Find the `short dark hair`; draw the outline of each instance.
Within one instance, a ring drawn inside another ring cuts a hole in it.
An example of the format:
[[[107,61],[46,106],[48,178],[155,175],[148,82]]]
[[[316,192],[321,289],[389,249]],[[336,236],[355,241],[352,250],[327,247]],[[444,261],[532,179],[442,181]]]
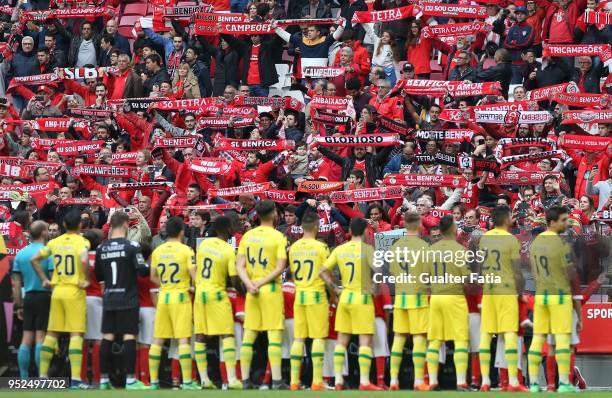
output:
[[[83,233],[83,237],[89,241],[90,245],[90,250],[95,250],[102,242],[104,238],[104,236],[103,232],[99,229],[89,229]]]
[[[317,213],[313,211],[312,211],[305,213],[302,219],[301,225],[304,230],[308,230],[310,231],[315,229],[318,228],[319,224],[319,217]]]
[[[112,228],[118,228],[122,226],[126,223],[129,223],[129,217],[125,212],[121,211],[115,211],[111,217],[110,222],[111,229]]]
[[[266,220],[266,221],[271,219],[276,209],[275,203],[271,200],[266,200],[259,202],[256,206],[256,212],[260,220]]]
[[[145,58],[145,62],[148,60],[155,63],[159,65],[161,65],[162,61],[160,55],[158,54],[151,54]]]
[[[44,53],[48,55],[50,54],[50,52],[48,48],[44,47],[37,49],[37,53]]]
[[[359,217],[357,218],[353,218],[350,223],[350,231],[353,237],[354,236],[363,236],[364,232],[368,225],[367,221],[363,218]]]
[[[198,190],[196,191],[201,192],[201,187],[197,183],[193,183],[189,185],[188,188],[192,188]]]
[[[81,223],[81,212],[77,210],[71,210],[64,216],[63,223],[66,230],[73,231],[78,231]]]
[[[174,238],[178,237],[185,227],[183,219],[180,217],[175,217],[177,216],[167,219],[165,230],[169,237]]]
[[[500,205],[495,207],[492,211],[490,217],[493,222],[494,226],[500,226],[506,223],[506,220],[511,217],[511,210],[508,206],[504,205]]]
[[[547,209],[545,213],[547,226],[548,225],[549,225],[554,221],[558,221],[562,214],[569,214],[569,212],[567,208],[563,206],[553,206],[548,209]]]
[[[345,86],[346,90],[360,90],[361,88],[361,84],[358,78],[356,77],[351,77],[345,81]]]
[[[218,216],[213,223],[213,228],[217,236],[221,235],[225,236],[229,236],[228,237],[232,235],[231,227],[232,223],[230,218],[226,216]]]
[[[549,180],[553,180],[557,181],[559,180],[557,176],[552,174],[549,174],[544,177],[543,182],[545,182]]]
[[[442,234],[446,234],[452,227],[455,223],[454,219],[452,215],[444,215],[440,220],[439,227]]]
[[[291,214],[295,214],[297,209],[298,208],[294,205],[290,204],[285,207],[284,212],[287,212]]]
[[[361,170],[357,169],[354,169],[350,171],[349,176],[352,175],[353,175],[359,180],[362,182],[364,182],[365,177],[365,173]]]
[[[417,226],[421,224],[421,217],[418,213],[409,211],[404,214],[404,226],[408,229],[409,226]]]
[[[115,45],[115,38],[111,35],[107,33],[106,33],[100,38],[102,39],[113,46]]]

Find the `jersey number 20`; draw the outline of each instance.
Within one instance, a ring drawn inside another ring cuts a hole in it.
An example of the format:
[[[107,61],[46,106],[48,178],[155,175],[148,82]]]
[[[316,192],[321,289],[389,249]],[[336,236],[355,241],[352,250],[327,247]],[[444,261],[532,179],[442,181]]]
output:
[[[58,254],[54,255],[55,264],[54,266],[57,271],[57,275],[62,275],[71,276],[75,274],[75,260],[73,255],[68,255],[64,256]],[[61,264],[64,267],[60,267]]]

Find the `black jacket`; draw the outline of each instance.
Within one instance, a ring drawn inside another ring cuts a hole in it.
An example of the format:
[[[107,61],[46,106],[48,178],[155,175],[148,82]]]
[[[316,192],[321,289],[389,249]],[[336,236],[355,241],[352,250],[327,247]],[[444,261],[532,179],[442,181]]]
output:
[[[481,65],[475,73],[474,78],[474,82],[493,82],[497,81],[501,84],[502,94],[507,99],[511,79],[512,75],[512,70],[510,61],[505,63],[500,63],[492,67],[485,70],[481,69]]]
[[[275,65],[273,61],[277,53],[281,52],[284,42],[278,35],[274,35],[269,39],[261,42],[258,56],[259,64],[259,69],[260,85],[263,87],[269,87],[279,82]],[[232,47],[237,49],[241,55],[243,60],[243,69],[241,78],[242,84],[247,84],[247,79],[250,66],[252,43],[238,40],[231,36],[227,35],[221,35]]]
[[[376,181],[378,179],[382,176],[382,168],[385,164],[394,147],[392,146],[387,146],[375,155],[366,152],[365,159],[365,163],[366,177],[371,187],[375,187]],[[342,180],[346,181],[354,167],[357,159],[352,153],[347,157],[343,157],[331,150],[323,146],[319,146],[318,149],[321,154],[325,156],[338,165],[342,166]]]
[[[70,42],[67,59],[67,66],[74,67],[77,63],[80,46],[83,40],[81,35],[75,36],[63,26],[58,20],[54,20],[54,23],[58,31],[64,38]],[[101,35],[96,33],[92,38],[96,54],[96,59],[97,61],[101,50],[100,47]]]
[[[584,88],[586,93],[595,93],[597,94],[601,93],[600,86],[600,78],[608,75],[608,68],[603,66],[603,62],[599,62],[597,66],[593,67],[585,74],[584,83]],[[581,74],[579,68],[574,68],[574,72],[571,81],[578,83],[580,80]]]
[[[473,81],[475,78],[475,72],[472,68],[472,67],[468,65],[464,72],[462,73],[460,68],[456,65],[450,72],[448,78],[449,81],[462,81],[466,80]]]

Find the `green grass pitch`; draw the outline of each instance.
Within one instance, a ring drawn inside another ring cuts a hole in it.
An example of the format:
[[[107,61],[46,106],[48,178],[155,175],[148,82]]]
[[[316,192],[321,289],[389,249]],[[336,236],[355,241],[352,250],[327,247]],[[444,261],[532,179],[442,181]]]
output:
[[[492,392],[485,393],[475,392],[456,392],[452,391],[432,392],[416,392],[405,390],[394,392],[374,392],[348,391],[336,392],[332,391],[322,392],[300,391],[296,392],[286,391],[209,391],[179,391],[167,389],[155,391],[129,391],[121,390],[103,391],[95,390],[65,391],[59,392],[55,391],[37,392],[21,391],[21,392],[1,390],[0,397],[33,398],[66,397],[109,398],[232,398],[238,397],[243,398],[316,398],[320,396],[344,398],[368,398],[374,396],[378,398],[390,397],[451,398],[498,398],[502,397],[509,398],[514,397],[541,396],[553,397],[557,394],[543,392],[538,394],[522,393]],[[607,398],[612,397],[612,391],[588,391],[577,394],[563,394],[583,398]]]

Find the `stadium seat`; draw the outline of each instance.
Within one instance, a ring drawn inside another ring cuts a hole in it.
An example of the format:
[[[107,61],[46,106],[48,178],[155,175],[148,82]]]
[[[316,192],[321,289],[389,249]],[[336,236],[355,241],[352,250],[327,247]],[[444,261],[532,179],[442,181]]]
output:
[[[124,15],[120,20],[119,26],[122,27],[130,27],[130,29],[134,27],[135,23],[140,19],[141,15]]]
[[[125,16],[136,15],[143,16],[147,14],[148,9],[147,4],[139,3],[132,3],[126,5],[123,11],[123,15]]]

